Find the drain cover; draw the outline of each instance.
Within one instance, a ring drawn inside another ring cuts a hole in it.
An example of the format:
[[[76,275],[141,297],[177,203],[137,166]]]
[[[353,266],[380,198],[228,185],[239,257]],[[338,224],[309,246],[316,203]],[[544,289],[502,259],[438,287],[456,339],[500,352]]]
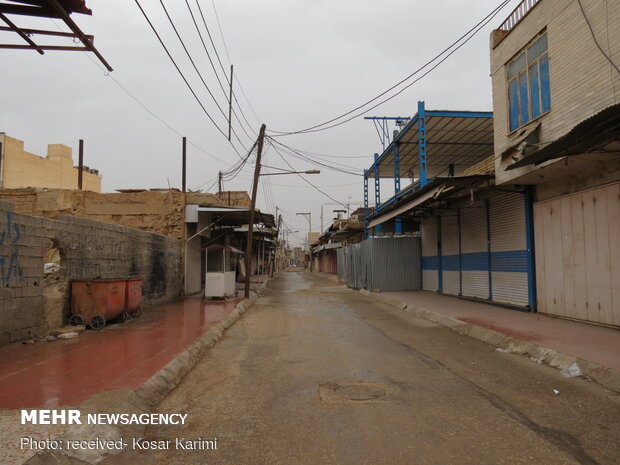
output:
[[[319,385],[319,396],[322,401],[327,402],[342,402],[361,403],[381,401],[386,399],[391,391],[390,387],[382,383],[368,382],[355,382],[351,383],[324,383]]]

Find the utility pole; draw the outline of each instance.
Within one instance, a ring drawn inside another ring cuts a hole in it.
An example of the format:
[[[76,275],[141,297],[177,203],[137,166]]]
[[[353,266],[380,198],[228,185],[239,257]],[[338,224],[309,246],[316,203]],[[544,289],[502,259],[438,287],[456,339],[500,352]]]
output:
[[[229,122],[228,135],[228,139],[230,142],[231,138],[232,122],[231,123],[232,113],[232,109],[233,87],[233,66],[231,63],[230,77],[230,81],[229,102],[229,113],[228,118]]]
[[[244,297],[247,299],[250,295],[250,284],[252,265],[251,263],[252,259],[253,231],[256,201],[261,165],[261,159],[266,125],[262,124],[259,133],[257,148],[257,154],[256,159],[252,193],[251,204],[250,208],[247,238],[245,256],[245,265],[246,269],[245,284],[245,290]]]
[[[80,138],[79,143],[79,151],[78,172],[78,189],[82,191],[83,185],[83,167],[84,145],[84,140]]]
[[[186,167],[187,169],[186,162],[186,137],[183,137],[182,140],[182,192],[185,193],[186,191],[186,174],[187,172]]]
[[[218,197],[221,201],[223,189],[222,177],[222,173],[220,170],[218,173]]]

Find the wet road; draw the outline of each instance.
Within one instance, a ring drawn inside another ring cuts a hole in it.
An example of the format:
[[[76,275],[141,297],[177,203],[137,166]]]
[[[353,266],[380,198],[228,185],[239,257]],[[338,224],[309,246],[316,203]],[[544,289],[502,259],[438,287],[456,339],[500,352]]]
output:
[[[141,452],[111,459],[111,463],[174,464],[408,464],[620,464],[620,397],[584,379],[564,379],[557,370],[542,366],[523,357],[496,352],[494,348],[398,310],[373,301],[325,279],[305,273],[282,273],[271,282],[267,293],[223,338],[158,408],[163,413],[189,413],[187,426],[151,428],[147,439],[160,440],[179,438],[217,438],[217,450]]]

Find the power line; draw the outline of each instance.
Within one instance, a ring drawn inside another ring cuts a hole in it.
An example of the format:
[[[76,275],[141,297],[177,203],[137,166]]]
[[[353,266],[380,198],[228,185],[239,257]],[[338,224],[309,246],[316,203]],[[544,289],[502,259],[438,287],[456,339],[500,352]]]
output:
[[[346,165],[341,164],[336,162],[331,162],[335,165],[340,165],[336,166],[330,165],[321,161],[315,160],[309,157],[304,155],[295,149],[280,142],[276,140],[269,136],[267,136],[273,144],[278,144],[292,156],[299,159],[303,160],[309,163],[336,171],[346,174],[358,176],[363,176],[363,174],[350,171],[348,170],[357,170],[361,171],[360,169]]]
[[[594,31],[581,2],[581,0],[576,0],[579,6],[583,16],[587,24],[593,39],[596,45],[601,53],[614,68],[620,73],[620,69],[614,62],[610,56],[608,56],[599,43],[595,35]]]
[[[324,191],[319,188],[310,181],[300,174],[298,173],[294,173],[316,190],[321,193],[334,202],[346,208],[346,205],[335,199],[328,194]],[[293,171],[297,171],[286,159],[273,143],[271,138],[267,138],[270,144],[282,159],[289,167]]]
[[[155,34],[159,42],[165,51],[171,61],[195,99],[211,122],[219,132],[227,139],[227,134],[220,128],[212,117],[208,112],[192,87],[172,56],[159,34],[138,0],[134,0],[144,17]],[[237,150],[233,145],[233,149],[239,154]]]
[[[196,2],[200,15],[211,44],[216,55],[217,60],[224,75],[226,76],[227,74],[214,41],[201,7],[198,0]],[[223,32],[215,4],[212,0],[212,4],[218,25],[219,30],[228,60],[229,66],[232,62],[230,58],[224,37]],[[234,93],[233,94],[234,99],[240,112],[247,125],[256,136],[258,135],[249,122],[245,114]],[[255,116],[256,114],[246,95],[246,99]],[[240,82],[236,76],[234,78],[241,87]],[[236,114],[235,115],[241,125],[241,122]],[[260,120],[257,116],[257,120],[260,125]],[[244,94],[243,89],[241,89]]]
[[[407,89],[427,75],[468,42],[506,6],[512,0],[503,0],[500,4],[475,25],[440,53],[415,71],[388,89],[378,95],[358,106],[336,117],[319,124],[300,130],[287,132],[279,131],[269,131],[279,136],[283,136],[306,133],[316,132],[332,128],[344,124],[400,95],[403,91]],[[407,85],[396,93],[383,100],[377,104],[343,121],[336,123],[335,122],[344,118],[371,104],[406,82],[421,72],[432,64],[438,60],[440,61],[420,77]],[[440,60],[443,55],[447,55],[446,56]]]

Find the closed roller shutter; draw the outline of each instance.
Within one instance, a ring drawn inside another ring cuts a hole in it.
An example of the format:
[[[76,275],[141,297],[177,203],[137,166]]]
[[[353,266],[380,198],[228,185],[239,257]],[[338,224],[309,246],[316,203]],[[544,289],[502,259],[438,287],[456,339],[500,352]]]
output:
[[[441,216],[441,256],[442,288],[442,292],[455,295],[459,295],[461,291],[460,286],[460,267],[459,244],[458,217],[455,211]]]
[[[480,200],[473,204],[467,203],[461,210],[461,254],[462,295],[484,299],[489,299],[489,265],[488,242],[487,215],[485,203]]]
[[[438,243],[437,218],[431,217],[423,219],[421,224],[422,244],[422,277],[423,289],[427,290],[438,291],[438,254],[437,245]]]
[[[527,306],[529,302],[528,295],[528,278],[524,195],[520,193],[503,193],[490,199],[489,203],[490,219],[492,300],[494,301],[522,306]]]

